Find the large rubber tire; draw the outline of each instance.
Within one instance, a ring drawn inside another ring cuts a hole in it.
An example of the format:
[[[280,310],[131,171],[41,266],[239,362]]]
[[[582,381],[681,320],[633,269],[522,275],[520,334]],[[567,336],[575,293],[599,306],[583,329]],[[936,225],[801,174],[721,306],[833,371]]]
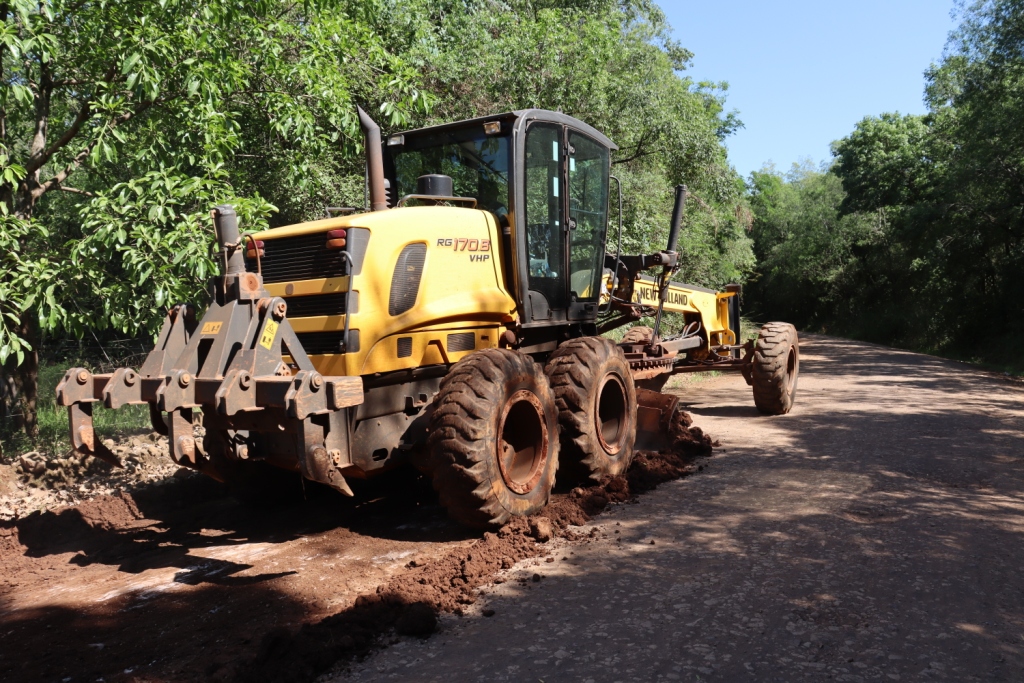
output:
[[[626,332],[620,343],[631,343],[635,344],[642,343],[649,343],[653,337],[653,329],[646,326],[633,326]]]
[[[632,460],[636,435],[637,409],[636,393],[629,367],[621,348],[610,340],[598,336],[571,340],[561,345],[549,359],[546,370],[551,382],[557,407],[561,446],[560,459],[564,476],[573,481],[589,480],[598,481],[607,476],[623,474]]]
[[[429,467],[434,487],[450,517],[463,524],[476,528],[495,527],[515,516],[533,514],[548,503],[558,467],[557,411],[549,382],[542,370],[529,356],[507,349],[486,349],[471,354],[455,364],[442,382],[431,417],[428,441]]]
[[[621,340],[621,343],[631,343],[635,344],[642,343],[646,344],[650,342],[653,337],[654,332],[652,328],[645,326],[634,326],[628,330]],[[671,377],[670,373],[664,373],[653,378],[636,381],[635,386],[653,391],[660,392]]]
[[[788,413],[792,408],[796,394],[799,371],[799,343],[796,329],[788,323],[773,322],[765,324],[761,329],[755,347],[751,370],[752,382],[755,405],[760,412],[767,415],[780,415]]]

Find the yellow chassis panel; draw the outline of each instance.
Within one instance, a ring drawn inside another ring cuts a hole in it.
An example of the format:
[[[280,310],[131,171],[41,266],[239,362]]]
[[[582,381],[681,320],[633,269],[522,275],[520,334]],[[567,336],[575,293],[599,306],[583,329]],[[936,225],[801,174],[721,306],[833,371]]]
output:
[[[668,312],[699,315],[703,328],[707,333],[710,346],[738,344],[735,333],[730,329],[728,298],[737,295],[733,292],[716,292],[680,283],[670,282],[668,298],[663,309]],[[659,305],[659,287],[656,279],[642,276],[635,284],[633,301],[655,308]]]
[[[310,356],[318,371],[328,375],[366,375],[456,361],[476,349],[496,347],[501,326],[517,318],[516,304],[503,285],[500,229],[490,212],[454,207],[407,207],[342,217],[273,229],[255,236],[264,241],[343,228],[364,228],[371,233],[359,274],[352,276],[353,291],[358,293],[358,307],[349,320],[350,330],[359,330],[360,349],[353,353]],[[426,254],[415,305],[407,311],[394,316],[389,314],[390,289],[398,258],[405,246],[418,243],[426,245]],[[266,288],[271,295],[284,297],[348,291],[348,276],[268,284]],[[344,330],[345,315],[288,318],[297,333]],[[463,351],[449,351],[449,335],[462,332],[474,334],[474,348]],[[412,354],[399,359],[397,346],[399,337],[411,337]]]

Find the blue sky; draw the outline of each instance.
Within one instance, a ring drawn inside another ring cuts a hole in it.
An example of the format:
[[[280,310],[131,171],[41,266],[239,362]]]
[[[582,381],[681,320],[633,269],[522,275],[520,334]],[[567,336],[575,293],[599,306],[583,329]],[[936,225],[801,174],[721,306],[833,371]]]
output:
[[[859,2],[811,1],[755,2],[751,0],[736,0],[726,3],[700,3],[665,0],[660,1],[678,40],[696,55],[687,74],[696,80],[728,81],[727,109],[735,109],[746,126],[727,140],[730,161],[743,177],[772,160],[780,171],[788,171],[793,163],[809,158],[816,164],[830,159],[829,143],[850,133],[860,118],[885,112],[923,113],[924,69],[941,57],[949,32],[955,28],[952,0],[863,0]]]

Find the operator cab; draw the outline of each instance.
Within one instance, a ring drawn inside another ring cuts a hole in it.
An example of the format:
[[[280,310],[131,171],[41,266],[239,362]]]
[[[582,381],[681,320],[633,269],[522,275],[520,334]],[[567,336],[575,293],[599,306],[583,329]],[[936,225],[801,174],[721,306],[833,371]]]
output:
[[[476,208],[492,212],[505,233],[504,256],[506,284],[523,312],[523,334],[539,343],[550,335],[542,331],[573,324],[593,325],[597,313],[599,289],[602,279],[608,219],[610,152],[618,146],[586,123],[560,113],[531,109],[481,118],[392,135],[385,141],[384,166],[390,187],[389,206],[425,200],[420,190],[439,183],[420,179],[424,176],[441,175],[451,177],[452,204],[467,198],[476,199]]]

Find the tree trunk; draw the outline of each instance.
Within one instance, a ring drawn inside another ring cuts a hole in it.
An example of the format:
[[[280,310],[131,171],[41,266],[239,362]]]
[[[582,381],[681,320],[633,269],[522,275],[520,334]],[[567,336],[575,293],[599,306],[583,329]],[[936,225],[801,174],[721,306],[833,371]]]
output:
[[[34,439],[38,436],[37,406],[39,367],[39,347],[41,340],[41,336],[37,320],[32,312],[27,312],[22,315],[19,333],[33,348],[26,354],[23,362],[18,368],[17,379],[21,395],[21,410],[23,417],[23,423],[22,427],[28,436]]]
[[[20,392],[18,388],[17,376],[18,372],[16,363],[13,359],[9,359],[0,370],[0,421],[0,428],[5,434],[23,430],[22,412],[20,408]]]

